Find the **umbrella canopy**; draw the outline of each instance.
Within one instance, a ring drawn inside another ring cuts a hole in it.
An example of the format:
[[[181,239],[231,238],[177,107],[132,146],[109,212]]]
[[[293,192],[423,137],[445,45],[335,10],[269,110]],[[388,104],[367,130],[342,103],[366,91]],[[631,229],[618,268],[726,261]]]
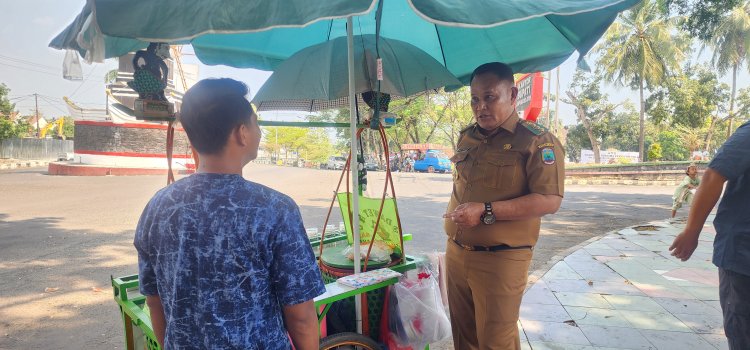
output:
[[[75,21],[51,42],[51,47],[77,50],[92,61],[119,56],[153,41],[181,44],[191,43],[199,60],[208,65],[222,64],[242,68],[273,70],[281,62],[301,49],[346,35],[345,17],[354,15],[353,30],[356,35],[375,34],[375,0],[350,0],[310,1],[301,0],[265,1],[193,0],[189,1],[171,0],[90,0]],[[516,72],[527,72],[548,70],[558,65],[576,51],[580,57],[587,53],[620,12],[636,4],[640,0],[510,0],[496,1],[474,0],[383,0],[380,35],[415,45],[443,64],[455,76],[466,84],[472,70],[480,64],[493,61],[509,63]]]
[[[253,100],[259,110],[296,110],[315,111],[348,106],[347,37],[339,37],[329,41],[303,49],[278,65],[274,72],[256,94]],[[448,85],[452,86],[461,85],[459,81],[437,61],[427,53],[412,45],[402,41],[381,37],[376,44],[376,35],[353,36],[355,71],[354,78],[356,94],[378,90],[377,61],[378,54],[382,61],[383,80],[380,85],[380,91],[394,96],[404,97]]]

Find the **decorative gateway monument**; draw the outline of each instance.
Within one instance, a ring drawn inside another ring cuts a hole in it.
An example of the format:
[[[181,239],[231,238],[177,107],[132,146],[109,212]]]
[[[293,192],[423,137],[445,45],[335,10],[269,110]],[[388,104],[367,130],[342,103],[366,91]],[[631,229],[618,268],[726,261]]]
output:
[[[106,109],[82,108],[72,100],[65,98],[69,112],[75,122],[75,132],[73,161],[50,163],[49,173],[53,175],[127,175],[166,174],[170,167],[178,172],[189,172],[195,168],[189,143],[183,129],[177,123],[170,138],[170,125],[175,119],[175,112],[179,110],[184,92],[198,80],[198,65],[181,65],[179,50],[173,49],[171,58],[169,45],[152,43],[147,49],[120,57],[116,80],[106,85],[107,102]],[[172,144],[171,165],[168,161],[168,141]]]

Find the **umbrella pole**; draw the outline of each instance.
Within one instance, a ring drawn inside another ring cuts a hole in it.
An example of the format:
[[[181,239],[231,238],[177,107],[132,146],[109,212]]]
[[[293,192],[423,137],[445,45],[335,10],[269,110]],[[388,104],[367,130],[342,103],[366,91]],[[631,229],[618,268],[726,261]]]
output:
[[[357,127],[356,123],[357,119],[356,114],[356,99],[354,75],[353,28],[353,22],[351,16],[347,18],[347,39],[348,61],[348,72],[349,94],[351,149],[352,160],[356,159],[357,152]],[[359,229],[359,183],[358,178],[359,170],[356,168],[351,170],[352,192],[352,202],[351,206],[353,215],[351,222],[352,226],[353,240],[354,273],[360,273],[361,269],[360,262],[360,241],[361,241]],[[355,297],[355,305],[357,332],[362,334],[362,298]]]

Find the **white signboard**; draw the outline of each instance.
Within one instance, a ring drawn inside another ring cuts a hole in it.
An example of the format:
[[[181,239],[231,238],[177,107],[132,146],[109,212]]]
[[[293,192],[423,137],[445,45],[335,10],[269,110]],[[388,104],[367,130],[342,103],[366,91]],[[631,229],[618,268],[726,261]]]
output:
[[[606,151],[600,151],[600,164],[611,164],[620,163],[621,158],[627,160],[633,163],[638,162],[639,154],[638,152],[607,151]],[[581,150],[581,163],[585,164],[590,163],[594,163],[594,152],[591,150]]]

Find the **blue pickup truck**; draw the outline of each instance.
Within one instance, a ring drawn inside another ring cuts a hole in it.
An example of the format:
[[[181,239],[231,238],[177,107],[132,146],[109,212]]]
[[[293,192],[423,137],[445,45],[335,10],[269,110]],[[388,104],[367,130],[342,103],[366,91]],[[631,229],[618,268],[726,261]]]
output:
[[[445,154],[433,151],[429,151],[425,153],[424,158],[416,161],[414,164],[414,170],[418,172],[426,172],[431,173],[438,172],[443,173],[452,171],[452,166],[450,160]]]

